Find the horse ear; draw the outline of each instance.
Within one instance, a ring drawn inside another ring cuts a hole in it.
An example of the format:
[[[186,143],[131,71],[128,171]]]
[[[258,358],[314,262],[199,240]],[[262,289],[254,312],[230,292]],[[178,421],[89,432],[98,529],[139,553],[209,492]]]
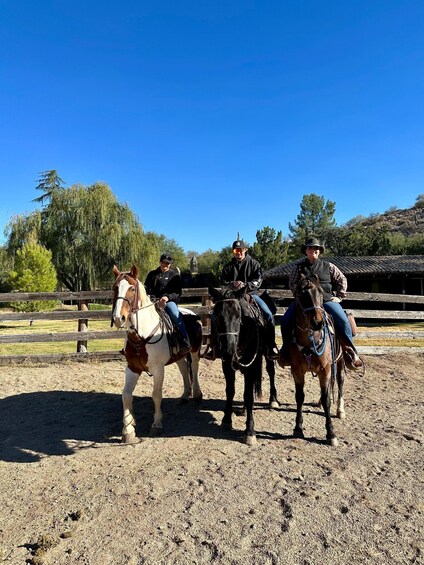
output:
[[[208,292],[214,302],[215,302],[221,299],[221,293],[218,289],[211,286],[208,288]]]
[[[136,279],[138,278],[138,269],[136,265],[134,263],[133,265],[130,272],[131,276]]]
[[[115,279],[119,276],[120,272],[116,265],[114,265],[113,269],[113,273],[115,277]]]

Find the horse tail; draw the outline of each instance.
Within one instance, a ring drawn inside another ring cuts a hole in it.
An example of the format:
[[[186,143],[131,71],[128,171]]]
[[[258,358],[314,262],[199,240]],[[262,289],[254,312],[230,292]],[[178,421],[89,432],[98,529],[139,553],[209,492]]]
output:
[[[262,356],[258,354],[258,360],[257,364],[258,370],[254,370],[254,394],[256,398],[260,398],[262,395]]]

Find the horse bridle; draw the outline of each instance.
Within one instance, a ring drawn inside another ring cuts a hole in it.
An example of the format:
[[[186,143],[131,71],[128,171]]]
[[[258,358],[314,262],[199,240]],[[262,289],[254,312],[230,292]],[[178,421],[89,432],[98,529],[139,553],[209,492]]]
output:
[[[256,350],[251,361],[246,364],[241,363],[240,359],[241,359],[243,354],[239,356],[237,352],[237,347],[235,354],[235,360],[238,365],[243,368],[246,368],[253,364],[258,354],[259,350],[259,339],[256,340],[257,345]],[[240,331],[236,332],[215,332],[218,337],[222,336],[235,335],[239,335]],[[219,302],[223,302],[234,301],[239,302],[238,298],[228,298],[219,300]],[[240,327],[242,324],[242,320],[240,316]],[[258,329],[256,325],[256,332],[258,336]]]
[[[153,302],[144,306],[138,306],[139,296],[139,283],[138,279],[134,279],[135,283],[134,285],[130,284],[130,286],[134,286],[135,291],[133,299],[133,305],[128,298],[118,295],[114,301],[114,305],[120,299],[128,303],[130,310],[130,314],[133,315],[137,313],[138,311],[149,308],[155,305],[157,302]],[[148,337],[143,339],[147,343],[154,344],[160,341],[164,335],[163,322],[161,316],[158,323],[153,329]],[[159,327],[162,327],[162,332],[159,338],[154,342],[151,341],[151,339]],[[115,285],[119,284],[128,274],[123,274],[115,281]],[[131,325],[130,329],[134,330],[139,337],[141,338],[138,332],[138,328],[132,324]],[[112,317],[111,326],[113,326],[113,310],[112,313]],[[126,279],[129,284],[131,282]],[[137,306],[134,306],[134,302]]]

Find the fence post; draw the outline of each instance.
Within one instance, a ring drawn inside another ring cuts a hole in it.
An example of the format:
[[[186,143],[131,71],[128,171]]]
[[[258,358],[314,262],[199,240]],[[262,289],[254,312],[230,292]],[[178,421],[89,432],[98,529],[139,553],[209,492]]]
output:
[[[202,326],[206,327],[209,331],[210,334],[211,325],[211,321],[210,316],[209,314],[203,314],[201,317],[202,322]],[[212,303],[211,298],[207,295],[203,295],[202,298],[202,306],[205,306],[211,309],[212,307]],[[203,334],[202,344],[206,344],[208,340],[208,336],[204,335]]]
[[[82,341],[77,341],[77,353],[87,353],[88,349],[88,340]],[[78,332],[88,332],[88,319],[78,319]],[[78,311],[88,311],[88,305],[87,301],[78,301]]]

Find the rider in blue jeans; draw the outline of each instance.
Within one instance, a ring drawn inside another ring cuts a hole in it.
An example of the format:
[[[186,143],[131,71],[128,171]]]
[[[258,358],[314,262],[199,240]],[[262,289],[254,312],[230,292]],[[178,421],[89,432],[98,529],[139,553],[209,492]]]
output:
[[[166,311],[178,331],[180,344],[181,354],[187,353],[191,348],[188,335],[180,312],[177,304],[181,296],[182,292],[181,278],[177,270],[171,268],[172,258],[170,255],[163,253],[160,258],[160,263],[158,268],[148,273],[145,283],[146,291],[152,298],[157,300],[158,306]]]
[[[221,275],[221,285],[231,287],[237,290],[243,288],[250,294],[262,312],[266,322],[267,340],[267,351],[266,356],[270,359],[277,359],[279,354],[275,341],[275,327],[273,315],[270,309],[264,300],[258,295],[258,291],[262,283],[262,269],[260,263],[247,254],[247,246],[243,241],[238,239],[232,243],[233,257],[223,268]],[[212,346],[212,351],[204,356],[206,359],[215,359],[215,352]],[[213,325],[213,317],[211,321]]]
[[[346,295],[347,285],[347,280],[343,273],[333,264],[320,258],[320,253],[324,252],[324,246],[315,238],[309,238],[302,247],[302,252],[307,256],[302,261],[295,263],[289,277],[289,286],[294,294],[301,273],[308,277],[316,275],[324,292],[324,301],[323,306],[326,312],[332,316],[336,332],[340,338],[347,362],[348,369],[357,370],[362,369],[363,364],[353,343],[353,337],[350,323],[340,303]],[[281,319],[281,329],[283,344],[280,354],[280,365],[290,365],[289,346],[293,338],[295,306],[293,301]]]

